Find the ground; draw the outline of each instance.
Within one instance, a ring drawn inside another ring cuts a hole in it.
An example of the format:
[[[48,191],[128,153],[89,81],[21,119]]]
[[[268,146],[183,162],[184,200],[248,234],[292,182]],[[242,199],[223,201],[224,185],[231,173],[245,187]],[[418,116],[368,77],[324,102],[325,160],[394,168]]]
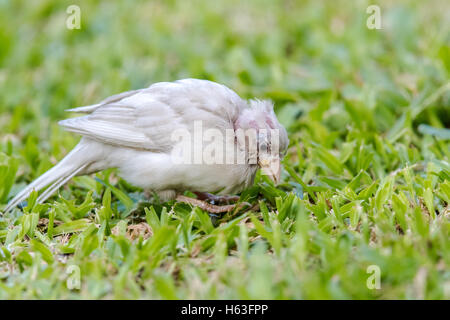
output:
[[[450,299],[450,163],[450,69],[449,2],[441,1],[225,1],[37,1],[2,0],[0,6],[0,211],[14,194],[61,159],[77,142],[80,137],[63,131],[56,122],[69,116],[63,110],[93,103],[118,92],[145,87],[152,83],[189,77],[204,78],[223,83],[245,97],[272,98],[279,119],[287,128],[291,143],[284,164],[281,184],[276,187],[260,175],[252,187],[241,194],[241,200],[255,205],[252,209],[215,216],[183,203],[160,203],[118,178],[114,170],[72,180],[44,205],[35,205],[35,193],[28,200],[26,207],[0,217],[0,299],[98,298],[317,299]],[[373,3],[380,7],[381,29],[368,29],[366,8]],[[80,6],[80,29],[68,29],[65,22],[74,13],[65,11],[72,4]]]

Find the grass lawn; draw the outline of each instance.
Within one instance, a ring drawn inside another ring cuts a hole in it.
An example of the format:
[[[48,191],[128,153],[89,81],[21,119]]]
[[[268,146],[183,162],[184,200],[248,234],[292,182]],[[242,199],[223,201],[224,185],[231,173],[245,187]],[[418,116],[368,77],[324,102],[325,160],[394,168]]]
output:
[[[114,170],[73,179],[45,204],[36,204],[36,194],[31,194],[26,206],[0,217],[0,299],[97,299],[101,298],[220,299],[450,299],[450,30],[448,1],[130,1],[50,1],[0,0],[0,209],[25,186],[56,163],[75,146],[81,137],[61,130],[56,122],[69,116],[64,109],[95,103],[110,95],[127,90],[145,87],[152,83],[189,77],[209,79],[225,84],[244,97],[272,98],[279,120],[287,128],[291,144],[284,162],[281,185],[275,186],[258,174],[253,187],[241,193],[241,200],[260,206],[216,217],[184,203],[161,202],[118,178]],[[369,29],[366,25],[368,5],[379,4],[383,29]],[[81,29],[66,29],[67,7],[74,4],[81,8]]]

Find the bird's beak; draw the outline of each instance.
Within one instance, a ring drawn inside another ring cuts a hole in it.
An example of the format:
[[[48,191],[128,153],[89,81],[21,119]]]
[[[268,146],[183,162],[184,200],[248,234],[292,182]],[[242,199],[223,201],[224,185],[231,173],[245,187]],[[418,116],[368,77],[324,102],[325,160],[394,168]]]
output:
[[[262,173],[266,175],[276,184],[280,181],[281,167],[280,158],[277,156],[270,156],[269,158],[261,159],[257,162],[262,171]]]

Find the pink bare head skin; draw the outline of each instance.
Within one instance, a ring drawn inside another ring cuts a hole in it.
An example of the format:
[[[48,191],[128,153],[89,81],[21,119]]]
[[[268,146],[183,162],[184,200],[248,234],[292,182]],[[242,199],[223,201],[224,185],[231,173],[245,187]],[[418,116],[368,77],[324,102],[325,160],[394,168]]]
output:
[[[260,136],[260,131],[270,135],[271,130],[278,130],[279,142],[279,153],[282,154],[287,149],[289,142],[286,130],[279,122],[274,112],[273,103],[268,100],[255,100],[257,99],[248,101],[250,108],[244,110],[237,119],[234,124],[235,130],[240,129],[244,130],[253,129],[257,131],[258,136]],[[265,140],[269,140],[267,136]]]

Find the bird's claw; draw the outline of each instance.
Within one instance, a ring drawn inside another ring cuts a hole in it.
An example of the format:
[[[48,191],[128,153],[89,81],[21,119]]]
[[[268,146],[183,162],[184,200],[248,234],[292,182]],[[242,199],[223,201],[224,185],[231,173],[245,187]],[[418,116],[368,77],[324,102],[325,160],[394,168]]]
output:
[[[196,206],[202,209],[211,213],[217,213],[215,214],[230,212],[237,208],[240,209],[247,205],[247,206],[251,206],[251,204],[247,202],[244,202],[237,204],[219,205],[211,204],[203,200],[187,197],[188,196],[179,195],[176,199],[177,201],[182,202],[188,203],[194,206]]]
[[[201,200],[205,200],[210,202],[214,204],[230,204],[230,202],[237,202],[240,198],[239,196],[219,195],[215,195],[210,193],[204,192],[193,192],[197,195],[197,199]]]

